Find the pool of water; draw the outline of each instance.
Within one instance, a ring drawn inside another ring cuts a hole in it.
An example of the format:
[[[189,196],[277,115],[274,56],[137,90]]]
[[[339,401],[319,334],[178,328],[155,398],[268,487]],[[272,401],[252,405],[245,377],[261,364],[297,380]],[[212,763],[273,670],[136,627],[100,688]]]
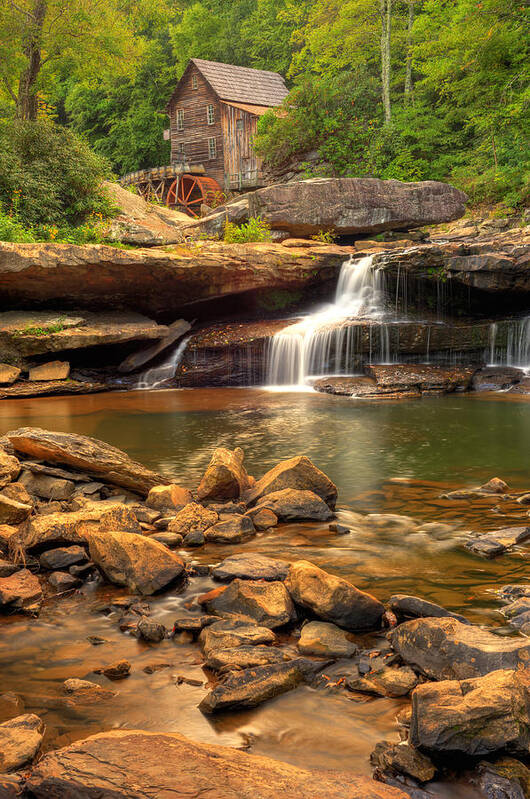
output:
[[[195,488],[215,446],[243,447],[248,471],[258,477],[281,459],[305,453],[339,486],[338,517],[353,530],[346,536],[332,535],[324,524],[290,524],[237,547],[209,545],[188,555],[213,564],[235,551],[262,552],[287,559],[308,559],[384,599],[396,592],[421,595],[467,615],[472,621],[498,627],[503,624],[494,590],[504,583],[527,580],[529,547],[490,561],[479,559],[462,548],[468,530],[487,530],[527,520],[527,511],[516,503],[496,498],[457,502],[439,498],[447,489],[478,485],[497,475],[515,490],[530,489],[530,403],[507,395],[450,396],[407,402],[368,402],[311,393],[287,393],[240,389],[197,390],[119,393],[81,397],[9,401],[0,403],[0,433],[25,425],[92,435],[122,448],[134,458]],[[0,669],[3,691],[14,691],[22,697],[27,710],[40,713],[47,725],[47,746],[56,746],[108,727],[140,728],[179,731],[195,739],[240,746],[250,744],[253,751],[308,767],[337,768],[370,774],[369,754],[379,739],[398,739],[395,715],[404,701],[387,699],[354,701],[343,695],[325,695],[304,687],[250,711],[208,719],[196,709],[206,687],[177,684],[179,674],[206,682],[195,645],[167,641],[152,647],[118,631],[116,616],[107,617],[95,611],[104,596],[121,594],[118,590],[85,587],[82,593],[67,599],[48,598],[38,620],[10,617],[0,625]],[[123,657],[133,664],[131,677],[114,685],[120,695],[108,703],[79,708],[64,700],[62,681],[71,676],[107,681],[94,675],[93,669]],[[153,615],[168,625],[200,594],[214,585],[209,578],[196,578],[184,592],[151,599]],[[420,530],[359,520],[358,512],[412,516]],[[444,535],[421,532],[423,523],[441,522],[448,526]],[[469,796],[467,789],[439,787],[437,796]],[[101,635],[108,643],[94,648],[87,640],[88,635]],[[156,663],[168,666],[149,675],[142,669]]]

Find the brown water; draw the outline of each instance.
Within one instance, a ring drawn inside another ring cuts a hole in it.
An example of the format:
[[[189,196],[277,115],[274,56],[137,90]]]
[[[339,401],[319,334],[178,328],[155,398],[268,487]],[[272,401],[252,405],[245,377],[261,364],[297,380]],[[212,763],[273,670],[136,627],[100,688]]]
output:
[[[236,547],[210,545],[187,555],[213,564],[235,551],[262,552],[287,559],[304,558],[346,578],[383,599],[396,592],[419,594],[465,614],[473,621],[497,627],[502,623],[494,590],[504,583],[528,580],[528,550],[523,549],[492,561],[481,560],[461,548],[467,530],[485,530],[527,521],[527,512],[514,502],[497,499],[452,502],[439,497],[448,488],[477,485],[494,476],[503,477],[515,491],[530,488],[530,406],[523,398],[454,396],[403,403],[370,403],[315,394],[281,394],[258,390],[222,389],[100,395],[1,402],[0,433],[25,425],[94,435],[126,450],[133,457],[191,487],[196,485],[215,445],[243,447],[249,472],[259,476],[280,459],[304,452],[337,483],[339,490],[339,519],[353,529],[347,536],[332,535],[323,524],[292,524]],[[252,751],[304,766],[344,769],[370,774],[369,755],[377,740],[398,738],[395,714],[405,701],[365,698],[361,701],[304,687],[253,710],[207,719],[197,709],[206,687],[175,684],[178,675],[206,681],[196,645],[167,641],[152,647],[118,631],[118,614],[104,615],[96,610],[103,600],[124,592],[87,586],[74,597],[57,599],[50,595],[37,621],[14,616],[4,620],[0,630],[0,669],[3,691],[15,691],[23,698],[26,709],[41,714],[47,725],[47,746],[54,747],[105,728],[139,728],[182,732],[193,739],[237,746],[250,745]],[[88,678],[109,685],[92,670],[126,656],[134,666],[130,677],[113,685],[120,695],[106,703],[77,707],[65,699],[61,685],[66,677]],[[183,615],[192,599],[214,585],[209,578],[195,578],[184,592],[151,599],[152,615],[170,627],[176,615]],[[359,519],[356,513],[403,514],[419,523],[406,528]],[[465,789],[439,787],[434,796],[474,796]],[[437,521],[448,525],[446,530],[420,532],[423,523]],[[108,643],[95,647],[86,640],[89,635],[101,635]],[[148,675],[143,668],[163,662],[167,667]],[[360,643],[378,645],[376,636]]]

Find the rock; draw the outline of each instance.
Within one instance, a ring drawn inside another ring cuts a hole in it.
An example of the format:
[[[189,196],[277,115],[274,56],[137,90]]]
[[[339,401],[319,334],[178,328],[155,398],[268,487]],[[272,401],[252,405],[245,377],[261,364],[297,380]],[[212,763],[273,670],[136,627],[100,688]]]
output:
[[[262,531],[276,526],[278,522],[278,518],[274,512],[266,507],[258,506],[247,512],[247,514],[252,520],[256,530]]]
[[[508,618],[512,618],[517,616],[523,613],[530,611],[530,597],[522,597],[501,608],[501,612]]]
[[[175,548],[182,545],[183,541],[183,537],[179,534],[166,531],[162,531],[154,534],[149,537],[156,541],[157,541],[167,547],[171,548]]]
[[[426,675],[436,680],[464,679],[478,677],[499,669],[526,668],[530,660],[530,642],[520,638],[501,637],[475,626],[462,624],[458,620],[450,618],[426,618],[405,622],[389,633],[389,638],[394,649],[404,661],[418,668]]]
[[[251,518],[246,516],[234,516],[223,521],[219,521],[205,531],[204,535],[206,542],[221,543],[238,543],[246,541],[253,537],[256,531]]]
[[[229,582],[236,578],[249,580],[283,581],[286,577],[290,566],[287,562],[270,558],[260,554],[241,553],[227,558],[213,568],[212,573],[213,578],[222,582]]]
[[[71,481],[57,478],[44,474],[37,474],[24,470],[19,479],[28,492],[33,495],[41,498],[61,501],[70,499],[75,490],[75,483]]]
[[[17,380],[21,373],[21,369],[15,366],[13,366],[4,363],[0,363],[0,384],[5,385],[9,385],[13,383]]]
[[[226,799],[298,799],[408,799],[407,795],[400,790],[348,772],[327,772],[303,769],[262,756],[252,755],[233,748],[194,742],[177,733],[159,733],[125,730],[113,730],[92,736],[45,755],[31,771],[26,785],[36,799],[49,799],[53,796],[63,799],[92,799],[95,790],[103,797],[115,799],[146,799],[153,796],[153,784],[160,796],[175,794],[176,789],[182,794]]]
[[[497,367],[485,367],[476,371],[472,377],[471,386],[472,390],[477,391],[498,391],[505,390],[518,383],[523,379],[525,374],[523,370],[514,367],[506,366],[499,366]]]
[[[197,503],[191,502],[178,512],[168,526],[169,531],[185,536],[189,533],[196,532],[203,533],[217,522],[219,518],[216,512],[208,509]]]
[[[298,642],[298,649],[302,654],[320,657],[344,658],[351,657],[357,652],[358,648],[354,641],[352,636],[332,623],[320,622],[308,622],[302,627],[301,636]]]
[[[27,569],[21,569],[8,577],[0,578],[0,606],[5,610],[20,610],[29,609],[42,600],[42,591],[38,578]]]
[[[92,561],[88,561],[82,564],[77,564],[70,566],[68,570],[71,575],[80,579],[80,580],[84,580],[91,576],[96,569],[95,565]]]
[[[171,511],[180,510],[185,506],[192,501],[191,493],[186,489],[176,484],[171,484],[167,485],[154,486],[149,492],[146,501],[147,507],[160,511]]]
[[[153,620],[145,616],[142,616],[137,625],[138,632],[143,639],[150,642],[157,643],[163,640],[166,636],[167,631],[164,625]]]
[[[47,547],[56,547],[64,543],[73,544],[88,544],[91,532],[99,528],[100,520],[108,511],[109,506],[102,502],[96,504],[100,507],[71,512],[55,512],[34,516],[18,530],[14,527],[15,534],[9,534],[9,546],[11,550],[19,545],[29,551],[33,549],[41,550]]]
[[[217,620],[211,624],[207,624],[201,632],[199,638],[200,645],[207,656],[214,652],[242,647],[255,646],[275,643],[277,639],[275,634],[271,629],[241,620],[228,620]]]
[[[30,382],[30,381],[18,382],[10,386],[0,388],[0,399],[32,398],[33,397],[58,395],[58,396],[96,393],[109,391],[109,385],[103,382],[99,383],[82,380],[67,379],[63,380]]]
[[[499,555],[517,544],[521,543],[530,538],[530,527],[509,527],[493,531],[479,536],[467,542],[465,547],[474,553],[484,557],[491,558]]]
[[[329,531],[338,535],[345,535],[351,533],[351,528],[345,526],[337,523],[331,523],[328,527]]]
[[[106,237],[123,243],[138,246],[156,246],[179,243],[185,240],[181,229],[189,223],[190,219],[186,214],[159,204],[148,203],[142,196],[135,194],[118,184],[105,181],[104,186],[112,203],[119,209],[116,217],[112,220],[106,233]]]
[[[467,200],[466,195],[448,184],[432,181],[405,183],[395,180],[384,181],[372,178],[315,178],[307,180],[273,185],[253,192],[249,198],[249,216],[261,216],[275,230],[287,230],[293,236],[307,237],[322,231],[332,231],[338,235],[374,234],[388,230],[402,230],[450,221],[463,217]]]
[[[199,220],[193,221],[185,227],[185,234],[194,238],[199,238],[202,236],[206,236],[210,238],[222,238],[224,233],[225,226],[228,221],[237,224],[248,220],[248,198],[242,198],[218,207]]]
[[[509,491],[509,487],[506,482],[496,477],[491,479],[486,483],[480,486],[480,490],[488,493],[497,494],[501,494],[505,493]]]
[[[12,481],[16,480],[21,470],[21,466],[18,459],[8,454],[0,447],[0,488],[2,488]]]
[[[125,532],[107,532],[93,531],[89,537],[89,553],[91,558],[109,581],[128,588],[143,595],[150,595],[166,588],[183,576],[185,567],[180,557],[158,542],[144,536]]]
[[[10,547],[10,541],[16,539],[18,535],[18,527],[10,525],[0,524],[0,548],[7,551]]]
[[[56,572],[52,572],[48,577],[49,582],[56,590],[61,592],[76,589],[83,583],[80,579],[68,573],[58,571]]]
[[[4,559],[0,559],[0,578],[8,577],[15,573],[15,572],[20,570],[21,566],[13,563]]]
[[[86,680],[74,678],[64,680],[63,687],[64,692],[75,699],[76,703],[95,703],[107,700],[115,696],[115,692],[104,688],[97,683]]]
[[[347,629],[358,630],[371,629],[380,625],[384,607],[376,598],[359,590],[355,586],[340,578],[329,574],[308,561],[297,561],[291,565],[285,585],[296,604],[309,610],[321,619],[331,622]]]
[[[337,495],[337,488],[326,475],[313,465],[308,457],[301,455],[282,462],[266,473],[245,496],[246,502],[250,505],[256,504],[257,501],[272,493],[288,489],[293,489],[303,491],[311,491],[325,501],[332,510],[335,506]]]
[[[530,597],[530,584],[513,584],[502,586],[499,590],[499,595],[504,599],[514,599],[522,597]]]
[[[220,623],[218,616],[205,615],[200,616],[192,616],[182,617],[175,620],[173,629],[173,633],[180,632],[186,632],[199,633],[204,628],[215,623]]]
[[[412,398],[426,394],[448,393],[467,390],[474,372],[474,368],[460,367],[451,367],[421,364],[365,365],[366,377],[328,377],[317,380],[312,384],[315,389],[322,392],[349,396],[368,396],[376,398]]]
[[[169,325],[167,334],[157,342],[130,355],[118,365],[118,373],[129,373],[139,369],[151,361],[171,346],[191,329],[191,324],[182,319],[179,319]]]
[[[348,688],[354,691],[372,693],[379,696],[400,697],[408,695],[418,684],[418,677],[410,667],[405,666],[398,668],[383,667],[383,669],[371,671],[364,676],[356,680],[348,679],[347,682]]]
[[[123,659],[107,666],[100,668],[94,670],[96,674],[104,674],[108,679],[115,680],[122,679],[129,676],[131,669],[131,665],[127,660]]]
[[[39,751],[43,738],[45,726],[39,717],[33,714],[25,714],[0,724],[0,772],[6,772],[13,771],[23,767],[32,761]]]
[[[252,620],[261,625],[272,629],[288,624],[296,619],[296,612],[290,596],[282,582],[247,581],[236,578],[227,587],[221,588],[200,597],[198,601],[210,613],[226,617],[237,616]]]
[[[2,495],[21,503],[22,504],[33,506],[34,504],[34,499],[30,495],[23,484],[20,482],[14,482],[5,486],[1,491]]]
[[[285,489],[266,494],[257,507],[259,510],[266,509],[273,512],[278,519],[284,522],[298,520],[327,521],[333,517],[333,512],[327,504],[315,493],[307,490]]]
[[[449,617],[454,618],[465,624],[469,624],[468,620],[464,617],[458,614],[452,612],[432,602],[413,596],[397,594],[390,597],[388,604],[391,610],[399,616],[407,618],[438,617]]]
[[[29,371],[29,381],[40,381],[63,380],[67,379],[69,377],[70,369],[70,365],[68,362],[58,361],[54,361],[32,367]]]
[[[199,530],[194,530],[185,535],[183,542],[183,547],[196,547],[203,546],[205,542],[205,536],[203,532]]]
[[[478,780],[474,780],[486,799],[524,799],[530,795],[530,770],[519,761],[505,756],[494,763],[484,761],[480,763],[477,770],[478,774]]]
[[[26,520],[32,510],[32,506],[17,501],[6,496],[0,492],[0,524],[15,525],[19,524]]]
[[[118,503],[117,505],[107,510],[101,515],[98,526],[98,530],[102,532],[111,531],[109,532],[120,531],[142,535],[142,529],[133,510],[127,506]]]
[[[474,756],[486,755],[499,750],[508,750],[516,753],[527,754],[530,743],[530,672],[526,669],[517,671],[509,670],[497,670],[480,677],[463,680],[446,680],[436,683],[426,683],[417,687],[412,696],[412,719],[410,731],[410,744],[428,751],[441,752],[460,752]]]
[[[80,546],[71,546],[69,547],[61,547],[43,552],[39,559],[42,569],[57,570],[67,569],[72,565],[86,562],[88,560],[86,550]]]
[[[214,452],[206,471],[200,482],[197,492],[198,500],[203,501],[220,501],[237,499],[251,487],[251,482],[243,464],[244,454],[240,447],[232,451],[224,448],[217,448]]]
[[[207,655],[204,666],[212,670],[222,672],[248,669],[286,662],[292,659],[288,654],[276,647],[258,645],[256,646],[242,646],[232,649],[226,649],[214,650]]]
[[[24,710],[24,703],[22,699],[18,694],[11,692],[6,692],[0,695],[0,722],[7,721],[18,715],[22,715]]]
[[[419,752],[407,742],[397,744],[387,741],[382,741],[377,744],[370,757],[370,761],[373,766],[382,771],[389,771],[393,773],[408,775],[422,783],[432,780],[436,773],[436,769],[430,759],[425,755]]]
[[[137,492],[145,496],[153,486],[170,482],[169,480],[147,469],[140,464],[132,460],[122,451],[106,443],[90,437],[67,433],[52,432],[34,428],[21,428],[6,434],[7,438],[17,452],[42,459],[55,464],[68,465],[97,477],[103,477],[105,481]]]

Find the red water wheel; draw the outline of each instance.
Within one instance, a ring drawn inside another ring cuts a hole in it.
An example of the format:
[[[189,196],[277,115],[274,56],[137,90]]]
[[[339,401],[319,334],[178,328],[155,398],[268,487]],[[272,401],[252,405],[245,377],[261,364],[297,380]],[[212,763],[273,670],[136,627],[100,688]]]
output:
[[[173,181],[168,190],[166,202],[169,207],[173,207],[177,206],[185,212],[194,217],[200,216],[200,209],[202,204],[211,205],[214,203],[218,204],[224,200],[224,194],[220,186],[215,179],[208,177],[185,174]]]

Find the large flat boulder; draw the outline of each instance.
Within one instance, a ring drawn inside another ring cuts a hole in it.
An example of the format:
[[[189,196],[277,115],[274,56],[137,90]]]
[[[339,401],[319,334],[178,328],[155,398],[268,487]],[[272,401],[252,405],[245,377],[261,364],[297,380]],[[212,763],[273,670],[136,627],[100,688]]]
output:
[[[296,604],[310,611],[319,618],[347,629],[356,630],[372,629],[380,625],[384,607],[376,598],[358,589],[349,582],[326,572],[308,561],[297,561],[291,565],[285,585]]]
[[[276,184],[253,192],[249,198],[249,216],[260,216],[274,229],[287,231],[294,236],[310,236],[325,230],[341,235],[355,235],[363,233],[377,233],[388,230],[401,230],[458,219],[464,214],[467,197],[464,193],[447,184],[436,181],[423,181],[414,183],[368,178],[316,178],[292,183]]]
[[[115,799],[153,799],[153,785],[160,797],[197,796],[219,799],[276,799],[281,796],[285,799],[395,799],[407,799],[407,795],[400,790],[348,772],[325,772],[303,769],[262,756],[253,755],[231,748],[194,742],[178,734],[114,730],[97,734],[45,755],[30,773],[27,784],[35,799],[51,799],[59,796],[63,799],[93,799],[96,791],[99,796]]]
[[[91,560],[95,563],[109,581],[144,595],[151,595],[164,589],[183,576],[185,567],[183,562],[179,556],[157,541],[139,534],[117,531],[103,531],[96,530],[89,536],[89,552]]]
[[[248,504],[254,504],[267,495],[285,489],[292,489],[304,491],[311,491],[322,499],[333,509],[337,498],[337,489],[333,482],[319,469],[315,466],[307,456],[300,455],[281,462],[270,470],[250,489],[245,498]]]
[[[148,469],[141,464],[132,460],[126,453],[111,445],[91,437],[68,433],[56,432],[27,427],[8,432],[6,437],[17,453],[36,458],[55,464],[71,466],[88,474],[139,493],[146,496],[151,488],[156,485],[171,483],[169,479]]]
[[[530,744],[530,669],[516,670],[497,670],[480,677],[461,681],[451,680],[434,683],[426,683],[417,687],[412,695],[412,715],[410,731],[410,741],[413,745],[429,751],[442,752],[460,752],[474,756],[487,755],[498,750],[505,750],[528,755]]]
[[[257,553],[241,553],[228,557],[212,569],[212,578],[221,582],[229,582],[236,578],[249,580],[283,581],[287,576],[289,565],[286,561],[279,560]]]
[[[210,613],[228,618],[233,617],[241,617],[252,620],[262,626],[272,629],[293,622],[296,618],[296,612],[291,598],[283,582],[274,582],[243,580],[236,578],[228,586],[216,589],[198,598],[200,603]]]
[[[14,528],[9,540],[9,546],[12,551],[17,547],[21,547],[26,551],[47,549],[65,544],[88,544],[90,533],[99,527],[100,522],[107,515],[111,513],[112,507],[121,508],[126,512],[130,512],[129,508],[118,503],[110,508],[105,502],[98,506],[72,512],[61,512],[37,515],[28,520],[20,529]]]
[[[477,678],[497,669],[509,669],[526,668],[530,662],[530,643],[529,639],[499,636],[475,626],[462,623],[452,618],[420,618],[403,623],[390,633],[390,639],[393,647],[406,663],[412,664],[430,677],[437,680]]]
[[[105,181],[103,185],[110,199],[116,207],[117,213],[109,225],[105,235],[109,239],[136,246],[158,246],[182,242],[184,237],[181,229],[190,222],[190,217],[186,214],[155,203],[149,203],[141,196],[116,183]]]

